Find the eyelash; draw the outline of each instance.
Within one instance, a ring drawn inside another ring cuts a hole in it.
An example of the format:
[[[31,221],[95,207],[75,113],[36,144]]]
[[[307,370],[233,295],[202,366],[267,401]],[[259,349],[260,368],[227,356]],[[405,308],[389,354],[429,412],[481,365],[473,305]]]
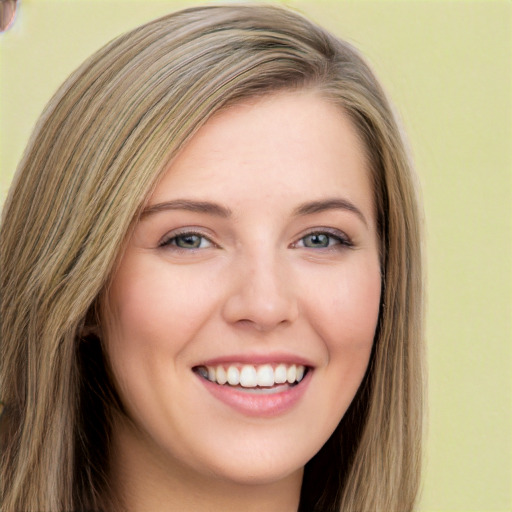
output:
[[[352,248],[354,245],[350,238],[344,233],[336,229],[330,228],[323,228],[321,229],[316,229],[307,233],[303,236],[296,242],[291,246],[297,247],[299,242],[303,242],[307,237],[325,235],[330,239],[328,245],[325,247],[318,247],[315,249],[327,250],[337,250],[345,248]],[[304,244],[301,248],[307,248]],[[334,239],[335,243],[331,243]],[[309,248],[313,249],[315,248],[309,247]]]
[[[204,249],[201,247],[193,248],[187,248],[179,247],[176,242],[177,239],[195,236],[200,238],[201,240],[205,240],[213,246],[215,246],[214,242],[209,238],[199,231],[189,230],[178,232],[179,233],[173,233],[172,236],[167,236],[159,243],[158,247],[167,247],[172,246],[174,250],[183,251],[191,251],[200,249]]]
[[[350,238],[344,233],[336,229],[322,228],[311,231],[302,236],[298,241],[290,245],[294,248],[300,247],[308,249],[335,250],[345,248],[352,248],[354,245]],[[201,241],[206,240],[210,246],[217,246],[212,240],[199,231],[192,230],[188,230],[172,234],[172,236],[167,236],[159,243],[158,247],[173,247],[173,250],[182,251],[193,251],[203,249],[205,247],[188,247],[190,248],[179,247],[176,242],[178,238],[195,237],[199,237]],[[326,235],[329,239],[327,247],[308,247],[304,245],[299,246],[298,244],[304,241],[307,237],[318,236]],[[331,243],[334,239],[335,243]]]

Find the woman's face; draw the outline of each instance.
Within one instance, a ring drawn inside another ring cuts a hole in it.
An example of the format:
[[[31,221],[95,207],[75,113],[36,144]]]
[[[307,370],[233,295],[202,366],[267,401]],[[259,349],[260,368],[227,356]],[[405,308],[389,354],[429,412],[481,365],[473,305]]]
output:
[[[106,343],[115,383],[130,420],[123,423],[122,449],[136,450],[146,465],[241,483],[269,483],[299,472],[328,439],[349,406],[365,373],[377,323],[381,290],[376,223],[368,165],[363,148],[347,115],[315,93],[280,93],[222,111],[202,127],[169,168],[152,195],[122,257],[109,293]]]

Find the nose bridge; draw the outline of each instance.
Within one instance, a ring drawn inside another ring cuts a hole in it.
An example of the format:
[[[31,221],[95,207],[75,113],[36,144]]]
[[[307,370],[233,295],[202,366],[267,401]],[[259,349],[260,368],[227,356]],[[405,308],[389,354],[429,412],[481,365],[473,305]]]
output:
[[[293,291],[293,284],[287,277],[287,271],[286,258],[276,250],[272,250],[267,246],[261,246],[257,250],[244,252],[237,263],[236,277],[225,304],[224,311],[225,318],[231,323],[240,322],[248,323],[258,330],[263,331],[269,330],[281,324],[292,322],[297,316],[297,303]]]

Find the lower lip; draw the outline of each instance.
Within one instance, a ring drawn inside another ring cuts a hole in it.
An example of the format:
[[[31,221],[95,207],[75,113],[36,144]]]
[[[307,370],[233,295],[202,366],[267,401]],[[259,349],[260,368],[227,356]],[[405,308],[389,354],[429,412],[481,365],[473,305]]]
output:
[[[217,399],[244,415],[253,416],[268,417],[283,414],[293,408],[300,400],[304,394],[310,381],[313,372],[310,368],[300,383],[281,392],[269,394],[260,394],[245,392],[227,385],[218,385],[198,375],[198,377],[209,392]]]

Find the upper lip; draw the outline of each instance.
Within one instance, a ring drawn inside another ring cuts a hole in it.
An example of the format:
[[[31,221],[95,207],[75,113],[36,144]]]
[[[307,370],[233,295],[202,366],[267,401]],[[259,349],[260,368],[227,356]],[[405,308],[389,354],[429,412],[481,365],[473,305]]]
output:
[[[218,366],[224,364],[236,364],[236,363],[252,365],[273,364],[293,364],[306,366],[312,368],[314,365],[311,360],[301,356],[284,352],[273,352],[275,353],[257,354],[234,354],[216,357],[202,361],[199,363],[194,365],[194,367],[205,366]]]

